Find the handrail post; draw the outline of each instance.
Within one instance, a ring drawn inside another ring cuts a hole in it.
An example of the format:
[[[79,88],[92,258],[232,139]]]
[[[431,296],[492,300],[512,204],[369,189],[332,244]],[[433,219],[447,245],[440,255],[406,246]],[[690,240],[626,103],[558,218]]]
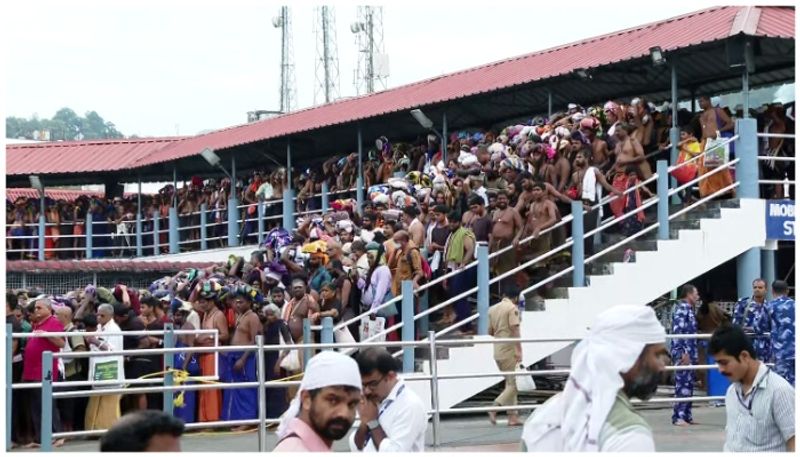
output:
[[[160,214],[158,210],[154,210],[153,215],[153,255],[160,255]]]
[[[303,318],[303,344],[312,344],[311,326],[309,318]],[[302,350],[304,355],[303,360],[303,368],[304,370],[310,359],[313,355],[312,352],[312,348],[307,347]]]
[[[172,370],[174,367],[174,353],[164,353],[164,386],[169,387],[173,385],[173,374]],[[165,333],[163,337],[163,347],[166,349],[170,349],[175,347],[175,338],[173,323],[165,323],[164,326]],[[173,393],[169,391],[163,391],[163,412],[166,414],[173,415]]]
[[[177,208],[174,206],[169,207],[169,227],[168,231],[169,243],[169,254],[175,254],[179,253],[179,221]]]
[[[136,253],[137,257],[143,257],[143,234],[142,236],[143,229],[143,225],[141,209],[138,209],[136,216],[136,234],[135,238],[136,246]]]
[[[52,385],[54,373],[52,368],[53,362],[53,353],[50,351],[45,351],[42,355],[42,371],[43,375],[41,393],[41,406],[42,408],[40,420],[40,451],[45,452],[52,452],[52,426],[53,390]]]
[[[283,195],[283,228],[291,233],[295,226],[294,209],[295,211],[293,185],[291,174],[291,143],[287,138],[287,147],[286,151],[287,157],[287,163],[286,186]]]
[[[573,287],[582,287],[585,285],[584,272],[584,235],[583,212],[583,206],[581,201],[573,201],[571,204],[571,211],[573,218],[571,222],[573,243],[572,246],[573,280]],[[592,217],[592,212],[590,211],[588,216]]]
[[[487,335],[489,322],[488,318],[489,302],[489,257],[488,246],[484,244],[478,244],[477,255],[478,264],[477,268],[478,284],[477,302],[478,320],[477,327],[478,335]]]
[[[202,203],[200,210],[200,246],[203,251],[208,250],[207,229],[207,214],[208,208],[206,203]]]
[[[323,214],[328,212],[329,206],[329,190],[328,185],[326,180],[323,180],[321,187],[321,207]]]
[[[238,219],[238,200],[235,195],[236,189],[235,187],[236,183],[232,181],[231,186],[231,195],[228,201],[228,219],[227,223],[228,227],[228,247],[235,247],[239,245],[238,232],[239,232]]]
[[[412,280],[403,280],[402,285],[402,341],[407,342],[414,341],[414,293]],[[403,346],[403,373],[412,373],[414,370],[414,348],[411,346]]]
[[[428,335],[429,343],[430,358],[429,358],[431,378],[431,405],[434,412],[433,417],[433,425],[432,429],[433,445],[434,448],[438,447],[440,441],[439,437],[440,421],[439,403],[438,380],[438,364],[436,354],[436,331],[429,331]]]
[[[266,380],[264,353],[264,336],[260,334],[256,336],[256,344],[258,347],[256,355],[258,382],[258,416],[259,420],[258,433],[258,452],[266,452],[266,426],[265,422],[266,418],[265,378]]]
[[[259,246],[263,241],[264,237],[265,225],[264,217],[265,209],[264,205],[265,205],[263,198],[259,198],[257,204],[257,219],[258,241]]]
[[[331,344],[334,342],[333,331],[333,322],[332,317],[329,316],[322,318],[321,344]],[[326,348],[325,350],[332,350],[332,348]]]
[[[45,261],[45,244],[46,222],[46,218],[44,214],[44,204],[42,204],[41,209],[41,213],[39,217],[38,226],[38,247],[38,261]]]
[[[357,206],[356,211],[360,218],[363,214],[364,192],[362,151],[363,147],[362,133],[360,123],[357,127],[357,150],[358,170],[356,184],[356,198]]]
[[[13,393],[12,389],[13,377],[13,353],[12,349],[13,341],[12,337],[13,329],[13,325],[9,323],[6,326],[6,333],[5,337],[6,347],[6,360],[5,364],[6,372],[6,385],[5,394],[6,416],[5,414],[6,424],[5,428],[6,434],[6,439],[5,446],[6,452],[10,452],[12,444],[12,409],[14,405],[12,403]]]
[[[93,222],[92,213],[88,210],[86,214],[85,225],[85,255],[86,259],[91,259],[93,247],[92,248],[93,232]]]
[[[666,160],[659,160],[657,163],[657,186],[658,202],[657,206],[658,234],[658,240],[669,240],[669,185],[668,164]]]

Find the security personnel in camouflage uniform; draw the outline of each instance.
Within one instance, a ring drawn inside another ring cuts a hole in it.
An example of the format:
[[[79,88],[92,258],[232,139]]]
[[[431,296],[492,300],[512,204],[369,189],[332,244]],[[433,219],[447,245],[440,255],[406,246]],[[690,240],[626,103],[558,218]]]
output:
[[[685,284],[680,290],[680,301],[674,308],[672,318],[672,334],[697,334],[697,323],[694,310],[694,306],[699,303],[699,295],[696,288],[690,284]],[[698,360],[697,339],[672,339],[670,350],[672,360],[674,365],[684,365],[697,364]],[[697,373],[693,370],[677,370],[675,374],[675,397],[689,397],[693,396],[693,388]],[[672,425],[685,425],[693,423],[691,402],[678,402],[673,405]]]
[[[785,281],[777,280],[772,283],[772,294],[775,298],[767,304],[771,320],[771,341],[773,354],[775,362],[774,371],[794,386],[795,382],[795,301],[787,296],[788,286]]]
[[[757,357],[762,362],[767,363],[771,361],[771,346],[770,337],[762,335],[771,333],[771,325],[768,307],[766,300],[766,281],[760,278],[753,281],[752,286],[753,293],[752,297],[745,297],[739,300],[735,306],[732,324],[742,327],[746,333],[753,333],[757,335],[751,337]]]

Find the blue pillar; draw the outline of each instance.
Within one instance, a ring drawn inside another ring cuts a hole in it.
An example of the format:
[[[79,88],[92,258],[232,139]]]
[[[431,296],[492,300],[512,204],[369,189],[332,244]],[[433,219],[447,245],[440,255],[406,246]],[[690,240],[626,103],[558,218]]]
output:
[[[737,293],[739,298],[752,296],[752,281],[762,276],[760,269],[761,265],[760,248],[751,248],[741,254],[736,258],[737,274]],[[767,283],[767,288],[771,285]]]
[[[548,122],[549,120],[549,119],[552,115],[552,100],[553,102],[552,96],[552,92],[548,90],[547,96],[548,95],[547,104]]]
[[[200,211],[201,211],[200,216],[200,236],[201,250],[208,250],[207,218],[207,214],[208,208],[206,203],[202,203]]]
[[[153,217],[153,241],[154,239],[153,248],[153,255],[160,255],[160,232],[159,234],[160,228],[160,214],[158,210],[154,210],[152,217]]]
[[[86,250],[85,255],[86,259],[91,259],[92,257],[93,245],[92,247],[93,235],[93,217],[91,212],[87,211],[86,215],[85,226],[85,246]]]
[[[41,393],[41,405],[42,409],[41,413],[40,432],[40,452],[52,452],[52,432],[53,424],[52,420],[53,398],[53,388],[52,384],[54,374],[52,369],[53,361],[53,353],[49,351],[45,351],[42,355],[42,371],[43,375]]]
[[[329,190],[328,185],[326,180],[322,181],[321,194],[321,207],[323,214],[328,212],[329,208]]]
[[[5,445],[6,452],[10,452],[12,444],[12,409],[14,405],[12,403],[12,386],[13,354],[12,349],[13,341],[12,337],[13,327],[9,322],[6,326],[6,336],[5,334],[6,350],[5,352],[6,356],[5,367],[6,371],[5,382],[5,402],[6,412],[5,416],[6,422],[5,430],[6,434]]]
[[[180,252],[179,237],[179,221],[177,209],[175,206],[169,207],[169,254],[176,254]]]
[[[660,159],[657,163],[657,185],[658,205],[657,209],[658,221],[658,240],[669,240],[669,203],[668,196],[669,188],[668,162]]]
[[[443,115],[442,122],[442,159],[446,167],[447,165],[447,147],[448,143],[447,136],[448,135],[447,128],[447,118],[446,111]]]
[[[740,159],[736,167],[736,177],[740,183],[737,194],[740,198],[759,198],[758,185],[758,162],[757,158],[758,150],[756,119],[746,118],[748,119],[738,119],[736,123],[736,129],[739,137],[735,142],[736,157]],[[759,248],[752,248],[737,257],[737,289],[739,297],[750,296],[752,289],[752,281],[760,276],[761,261]]]
[[[171,371],[174,367],[174,353],[164,354],[164,387],[171,387],[173,384],[173,374]],[[175,336],[173,326],[171,323],[165,323],[164,326],[165,333],[163,336],[163,347],[167,349],[175,347]],[[169,415],[173,414],[173,403],[174,396],[173,392],[165,391],[163,394],[163,412]]]
[[[310,322],[308,318],[303,318],[303,344],[312,344],[311,326]],[[304,348],[303,351],[304,356],[303,359],[303,368],[304,370],[310,359],[313,355],[312,348]]]
[[[401,287],[402,295],[402,341],[406,342],[415,340],[414,331],[414,294],[412,281],[408,280],[404,280]],[[403,364],[403,373],[410,373],[414,371],[414,348],[406,345],[403,349],[403,354],[402,358]]]
[[[477,310],[479,314],[477,326],[478,335],[487,335],[489,326],[488,313],[490,304],[489,303],[489,255],[488,246],[484,244],[478,244],[477,257],[478,262],[477,271],[478,284],[477,305]]]
[[[331,344],[334,342],[333,331],[333,322],[332,318],[330,316],[322,318],[321,344]],[[333,350],[332,348],[322,349],[325,350]]]
[[[680,131],[677,124],[678,85],[677,78],[677,57],[672,57],[671,72],[671,88],[672,120],[671,127],[669,132],[671,145],[670,154],[670,165],[676,165],[678,156],[678,146],[680,135]],[[674,194],[671,199],[672,203],[676,205],[680,203],[680,198],[678,194]],[[677,181],[674,177],[670,177],[670,187],[677,187]]]
[[[259,198],[257,204],[257,217],[258,243],[259,245],[263,242],[265,229],[264,224],[265,223],[264,218],[264,214],[265,210],[264,203],[263,199]]]
[[[291,143],[287,139],[287,178],[286,189],[283,195],[283,228],[291,233],[291,231],[295,229],[294,207],[295,209],[294,200],[294,194],[292,185],[291,168]]]
[[[735,142],[736,157],[740,159],[739,163],[736,166],[736,177],[740,183],[737,194],[740,198],[759,198],[758,185],[758,176],[759,170],[757,157],[758,153],[757,127],[756,120],[751,118],[739,119],[736,122],[736,130],[739,137]]]
[[[357,132],[358,170],[356,188],[357,206],[356,210],[360,218],[363,215],[364,191],[363,168],[362,149],[363,149],[362,142],[362,137],[361,126],[358,124]]]
[[[773,300],[771,285],[776,279],[775,250],[769,249],[761,249],[761,270],[762,276],[767,283],[767,300]]]
[[[143,257],[142,221],[143,208],[142,205],[142,189],[141,178],[139,175],[138,180],[137,207],[136,222],[136,257]]]
[[[228,227],[228,247],[235,247],[239,245],[238,233],[239,231],[238,219],[239,215],[238,210],[238,200],[235,195],[235,191],[233,191],[228,201],[228,219],[227,223]]]
[[[573,217],[571,224],[573,244],[572,245],[572,260],[574,268],[573,275],[573,287],[583,287],[585,284],[584,273],[585,269],[584,262],[584,241],[583,210],[582,202],[578,201],[571,201],[571,213]]]
[[[42,206],[42,214],[40,214],[38,224],[38,261],[45,261],[45,243],[46,223],[46,219],[44,213],[44,206]]]

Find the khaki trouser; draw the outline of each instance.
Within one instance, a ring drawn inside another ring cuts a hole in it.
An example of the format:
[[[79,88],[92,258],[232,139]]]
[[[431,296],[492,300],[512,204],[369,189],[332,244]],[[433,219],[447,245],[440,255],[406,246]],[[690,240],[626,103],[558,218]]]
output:
[[[495,404],[499,406],[512,406],[517,405],[517,394],[516,377],[512,375],[508,376],[505,376],[505,388],[494,401]],[[504,359],[494,359],[500,371],[505,372],[516,371],[516,360],[514,356]],[[511,411],[508,415],[515,415],[518,413]]]

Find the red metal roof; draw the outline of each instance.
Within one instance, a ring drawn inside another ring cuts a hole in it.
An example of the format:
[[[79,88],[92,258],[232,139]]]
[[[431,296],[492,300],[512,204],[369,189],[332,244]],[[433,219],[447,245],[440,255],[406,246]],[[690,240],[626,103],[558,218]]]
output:
[[[730,6],[712,8],[569,44],[368,95],[295,112],[275,118],[225,129],[177,142],[138,160],[135,165],[140,166],[173,160],[197,154],[204,148],[221,149],[261,140],[289,135],[315,129],[484,93],[570,73],[579,68],[592,68],[648,55],[651,47],[660,46],[665,52],[726,38],[731,35],[733,22],[740,10],[750,8],[762,13],[755,34],[773,37],[794,38],[794,9],[785,7],[750,7]]]
[[[120,140],[101,140],[74,142],[53,142],[6,145],[6,175],[12,175],[60,173],[79,173],[112,171],[132,168],[136,161],[147,156],[184,137],[167,137],[163,138],[128,139]]]
[[[67,189],[49,188],[45,187],[45,196],[54,200],[60,200],[73,201],[83,195],[91,197],[96,197],[103,198],[105,195],[103,191],[93,191],[74,189]],[[31,188],[6,188],[6,199],[13,202],[21,197],[28,198],[40,198],[38,190]],[[139,194],[132,192],[126,192],[122,195],[127,198],[135,197]],[[143,192],[143,196],[148,194]]]
[[[121,260],[63,260],[41,261],[23,260],[6,262],[8,272],[25,272],[29,273],[40,272],[64,272],[77,271],[100,272],[138,272],[142,271],[163,272],[177,272],[186,268],[206,268],[215,264],[211,262],[148,261],[140,261],[119,259]]]
[[[7,174],[50,173],[69,173],[116,170],[141,167],[197,155],[206,147],[218,150],[267,139],[281,137],[307,131],[494,91],[570,73],[579,68],[592,68],[646,56],[652,46],[659,46],[667,52],[708,42],[721,40],[738,33],[760,36],[794,39],[794,7],[764,7],[728,6],[711,8],[664,20],[512,58],[364,96],[297,111],[271,119],[232,127],[185,139],[172,138],[113,142],[94,142],[7,146]]]

